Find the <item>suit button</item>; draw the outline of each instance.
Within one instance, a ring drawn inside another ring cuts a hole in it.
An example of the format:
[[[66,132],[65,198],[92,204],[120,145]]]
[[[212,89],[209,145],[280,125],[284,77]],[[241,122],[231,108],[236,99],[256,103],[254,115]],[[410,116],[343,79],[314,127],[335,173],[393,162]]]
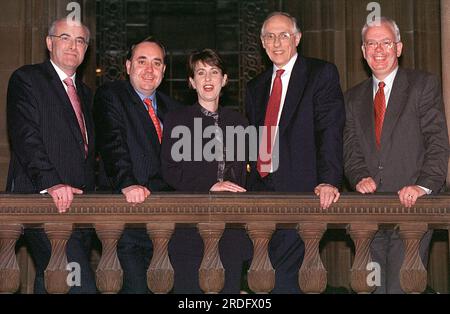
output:
[[[379,170],[383,170],[385,168],[381,165],[379,165],[378,168]]]

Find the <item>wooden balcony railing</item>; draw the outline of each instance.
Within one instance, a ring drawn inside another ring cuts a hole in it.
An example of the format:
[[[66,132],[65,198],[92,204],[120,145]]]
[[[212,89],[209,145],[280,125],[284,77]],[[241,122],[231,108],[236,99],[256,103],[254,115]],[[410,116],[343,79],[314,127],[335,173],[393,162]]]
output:
[[[215,293],[220,291],[224,284],[224,270],[219,261],[218,242],[227,224],[240,224],[245,227],[253,243],[254,253],[247,278],[249,288],[256,293],[269,293],[274,287],[275,273],[268,255],[268,244],[275,229],[279,227],[296,228],[305,243],[305,257],[299,272],[299,286],[304,293],[322,293],[327,285],[327,273],[319,253],[319,242],[327,228],[345,228],[355,244],[355,256],[351,271],[351,288],[358,293],[370,293],[375,287],[368,286],[366,278],[370,272],[365,267],[371,260],[369,246],[372,238],[379,227],[385,225],[397,226],[406,248],[400,278],[403,291],[410,293],[419,293],[425,290],[428,275],[418,254],[419,241],[427,229],[450,229],[450,194],[421,198],[413,208],[407,209],[401,206],[396,195],[391,194],[363,196],[355,194],[344,194],[339,201],[326,210],[320,209],[318,198],[310,194],[282,194],[278,193],[252,194],[197,194],[155,193],[142,204],[133,207],[126,203],[121,195],[92,194],[76,197],[69,212],[64,214],[58,214],[50,197],[31,195],[0,195],[0,293],[13,293],[18,290],[20,273],[14,249],[23,227],[42,226],[50,239],[52,247],[52,254],[45,276],[47,290],[51,293],[64,293],[68,292],[65,247],[73,227],[92,226],[102,243],[102,255],[96,271],[97,288],[103,293],[118,293],[122,284],[122,272],[116,250],[117,241],[126,225],[145,225],[154,246],[154,253],[147,274],[148,288],[155,293],[168,293],[173,285],[174,273],[168,254],[168,244],[176,224],[196,224],[205,245],[203,261],[199,270],[199,283],[204,293]]]

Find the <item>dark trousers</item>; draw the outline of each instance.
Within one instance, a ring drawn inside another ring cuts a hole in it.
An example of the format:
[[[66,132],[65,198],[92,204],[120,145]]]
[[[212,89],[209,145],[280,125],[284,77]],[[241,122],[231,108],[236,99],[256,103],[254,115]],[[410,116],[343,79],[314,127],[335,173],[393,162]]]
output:
[[[275,270],[275,286],[271,293],[278,294],[296,294],[301,293],[298,282],[298,276],[299,270],[303,261],[305,249],[304,243],[299,236],[297,230],[287,229],[279,229],[275,231],[269,244],[269,255],[272,265]],[[276,190],[272,175],[270,174],[263,179],[255,177],[251,184],[250,188],[252,191],[271,192],[275,192]]]
[[[275,270],[275,286],[271,293],[276,294],[296,294],[301,293],[298,282],[298,273],[303,260],[305,248],[304,244],[296,230],[288,229],[280,229],[275,231],[269,244],[269,255],[272,265]]]
[[[196,228],[177,228],[170,243],[170,258],[175,271],[174,293],[181,294],[198,294],[203,293],[199,285],[199,270],[203,256],[203,241]],[[226,228],[219,243],[219,251],[222,263],[225,270],[225,282],[224,287],[221,293],[228,294],[236,294],[240,293],[241,287],[241,278],[243,265],[245,261],[250,259],[252,252],[251,242],[244,229]]]
[[[120,263],[123,270],[123,285],[120,293],[127,294],[142,294],[151,293],[147,285],[147,270],[150,264],[153,252],[153,247],[151,239],[144,228],[126,228],[119,240],[117,250]]]
[[[400,237],[398,230],[379,230],[375,235],[370,247],[371,255],[373,261],[379,263],[380,267],[381,282],[381,286],[377,287],[374,293],[377,294],[404,294],[400,284],[400,270],[404,259],[405,251],[403,240]],[[419,254],[425,267],[427,269],[429,248],[432,236],[432,230],[428,230],[424,235],[419,246]]]
[[[93,294],[97,292],[94,273],[91,268],[90,261],[90,256],[94,234],[94,229],[75,229],[72,234],[67,243],[66,250],[68,263],[77,262],[80,266],[81,285],[71,287],[68,294]],[[24,237],[27,247],[35,265],[36,271],[36,275],[34,285],[34,294],[46,294],[44,282],[44,272],[49,262],[51,255],[51,245],[49,240],[43,229],[30,229],[26,228],[24,233]]]

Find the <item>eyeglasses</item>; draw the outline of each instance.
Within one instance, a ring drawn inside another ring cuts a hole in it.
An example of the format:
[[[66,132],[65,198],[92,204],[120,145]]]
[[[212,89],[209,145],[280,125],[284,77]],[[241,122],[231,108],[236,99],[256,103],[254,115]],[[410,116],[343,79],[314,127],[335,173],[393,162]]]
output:
[[[392,49],[395,43],[396,44],[399,42],[394,42],[390,40],[384,40],[379,42],[370,40],[364,43],[364,47],[369,50],[375,50],[380,45],[385,49]]]
[[[292,33],[284,32],[282,32],[278,34],[278,35],[274,33],[267,33],[262,36],[263,39],[265,44],[274,44],[277,38],[281,41],[279,42],[288,42],[291,38],[292,36],[296,34],[296,32]]]
[[[88,45],[88,43],[83,37],[79,37],[73,38],[72,36],[65,34],[61,34],[63,35],[48,35],[51,37],[55,37],[62,41],[63,43],[68,44],[73,42],[74,41],[77,46],[81,46],[84,47]]]

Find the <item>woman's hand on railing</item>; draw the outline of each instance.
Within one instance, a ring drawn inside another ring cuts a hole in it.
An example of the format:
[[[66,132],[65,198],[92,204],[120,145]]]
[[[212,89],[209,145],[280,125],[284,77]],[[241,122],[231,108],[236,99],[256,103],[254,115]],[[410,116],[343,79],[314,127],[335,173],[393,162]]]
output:
[[[218,182],[211,187],[210,190],[210,191],[215,192],[225,191],[232,192],[246,192],[246,189],[232,182],[228,181],[221,181],[223,182]]]

